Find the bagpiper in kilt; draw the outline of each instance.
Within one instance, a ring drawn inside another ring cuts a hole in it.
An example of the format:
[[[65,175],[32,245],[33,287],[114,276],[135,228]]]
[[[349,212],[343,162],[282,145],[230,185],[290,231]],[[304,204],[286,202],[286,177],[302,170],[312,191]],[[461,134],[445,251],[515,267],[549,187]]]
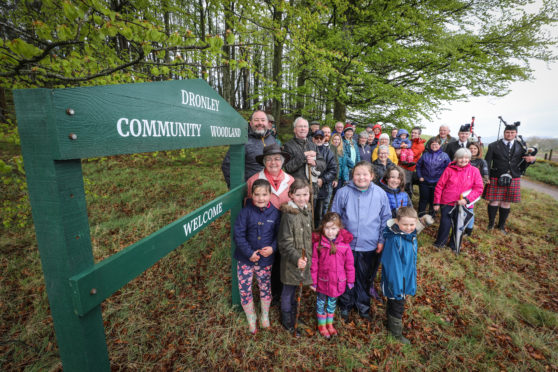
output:
[[[488,219],[489,217],[488,229],[493,229],[495,223],[496,215],[499,214],[498,228],[505,234],[505,223],[510,212],[511,204],[520,202],[520,177],[525,170],[528,164],[535,162],[535,156],[526,156],[526,147],[516,140],[517,132],[517,125],[506,125],[504,132],[504,138],[490,144],[485,157],[490,173],[490,182],[486,185],[483,197],[489,202],[488,207]]]

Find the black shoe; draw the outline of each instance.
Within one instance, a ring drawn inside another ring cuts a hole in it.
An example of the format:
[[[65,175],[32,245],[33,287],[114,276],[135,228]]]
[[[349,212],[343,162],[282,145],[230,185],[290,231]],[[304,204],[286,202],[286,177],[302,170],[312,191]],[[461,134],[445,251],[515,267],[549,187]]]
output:
[[[293,330],[293,324],[291,320],[291,315],[290,311],[289,313],[282,312],[281,315],[281,323],[282,325],[287,331],[292,332]]]
[[[359,315],[364,321],[371,322],[372,322],[372,318],[370,317],[369,313],[360,313],[359,311]]]
[[[494,229],[494,224],[490,224],[487,226],[487,230],[489,230],[489,231]]]
[[[340,316],[342,320],[346,323],[350,322],[349,321],[349,311],[345,309],[342,309],[340,312]]]

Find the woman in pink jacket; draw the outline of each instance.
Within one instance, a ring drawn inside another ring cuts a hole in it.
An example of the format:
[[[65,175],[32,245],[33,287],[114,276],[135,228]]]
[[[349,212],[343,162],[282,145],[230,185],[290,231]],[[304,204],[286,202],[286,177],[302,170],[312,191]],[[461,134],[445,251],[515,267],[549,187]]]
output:
[[[454,154],[454,159],[444,171],[437,184],[434,193],[434,211],[441,209],[441,218],[437,236],[434,246],[441,248],[446,244],[450,232],[451,222],[450,211],[456,204],[466,206],[477,200],[482,195],[483,189],[483,181],[478,169],[470,164],[471,156],[471,152],[465,148],[461,148]],[[450,247],[454,249],[453,239],[450,239]],[[470,191],[467,195],[466,191]]]
[[[336,330],[333,326],[333,320],[337,298],[345,292],[346,287],[352,288],[355,280],[354,258],[349,244],[353,239],[353,235],[343,228],[341,217],[335,212],[325,213],[317,233],[313,233],[313,251],[311,269],[313,284],[311,288],[317,292],[317,307],[318,329],[321,335],[328,338],[337,334]]]

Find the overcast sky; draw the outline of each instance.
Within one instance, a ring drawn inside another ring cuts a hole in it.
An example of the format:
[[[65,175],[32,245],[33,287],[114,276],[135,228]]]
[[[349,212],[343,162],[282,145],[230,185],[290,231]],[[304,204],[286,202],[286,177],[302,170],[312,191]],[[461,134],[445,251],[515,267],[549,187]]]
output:
[[[507,96],[500,98],[491,97],[471,98],[469,102],[456,102],[448,104],[448,110],[441,113],[429,122],[425,120],[421,123],[425,126],[423,133],[432,135],[437,134],[440,124],[449,124],[452,136],[456,136],[460,126],[471,121],[472,116],[475,116],[475,133],[483,137],[496,137],[498,133],[499,115],[508,123],[520,121],[519,133],[526,137],[532,136],[551,137],[558,137],[558,63],[548,64],[536,60],[532,65],[534,72],[534,80],[526,82],[516,82],[511,85],[511,91]],[[554,27],[551,32],[554,36],[558,36],[558,27]],[[558,55],[558,46],[553,49]]]

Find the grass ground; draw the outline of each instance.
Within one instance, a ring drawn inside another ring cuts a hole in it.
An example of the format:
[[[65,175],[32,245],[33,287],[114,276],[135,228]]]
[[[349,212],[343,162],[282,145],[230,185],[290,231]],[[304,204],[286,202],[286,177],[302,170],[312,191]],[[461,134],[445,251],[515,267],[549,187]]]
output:
[[[460,256],[431,247],[436,231],[435,226],[425,231],[419,238],[418,287],[416,296],[409,299],[404,319],[405,333],[413,345],[403,347],[387,335],[384,325],[385,311],[383,304],[373,303],[374,322],[366,324],[353,316],[349,325],[337,323],[341,336],[328,342],[320,338],[314,330],[314,294],[305,289],[302,302],[302,318],[309,326],[297,340],[281,329],[278,308],[272,308],[272,328],[249,337],[244,315],[230,307],[229,215],[221,218],[124,287],[102,304],[110,362],[114,370],[401,370],[510,370],[535,371],[558,370],[558,203],[549,197],[523,190],[521,204],[513,207],[509,221],[510,235],[486,231],[486,204],[482,200],[476,208],[477,226],[472,238],[466,241]],[[85,161],[83,165],[94,255],[98,262],[206,203],[227,190],[218,167],[226,148],[217,148],[148,155],[124,156]],[[13,183],[2,186],[3,203],[2,220],[10,222],[0,227],[0,370],[61,370],[32,223],[23,218],[29,209],[24,204],[24,189]]]
[[[548,184],[555,186],[558,186],[558,163],[554,162],[538,160],[536,163],[528,167],[526,172],[526,176],[535,180]]]

